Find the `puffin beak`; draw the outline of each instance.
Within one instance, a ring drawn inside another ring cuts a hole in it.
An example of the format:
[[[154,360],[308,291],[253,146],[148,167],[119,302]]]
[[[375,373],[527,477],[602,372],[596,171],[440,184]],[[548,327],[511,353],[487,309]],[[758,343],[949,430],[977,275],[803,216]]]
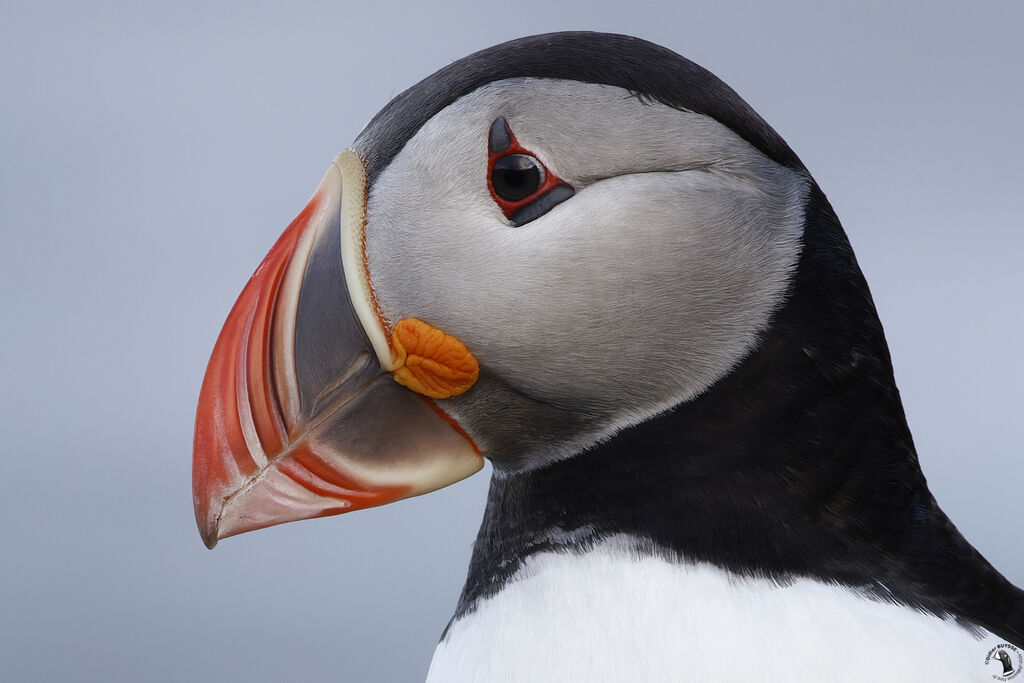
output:
[[[432,400],[397,383],[389,370],[384,370],[355,309],[342,262],[342,236],[348,220],[360,233],[365,216],[365,177],[360,159],[352,152],[343,152],[328,170],[312,199],[277,241],[240,294],[216,342],[200,392],[194,440],[193,493],[196,518],[204,542],[211,549],[221,538],[290,521],[332,515],[382,504],[435,490],[472,474],[482,468],[482,458],[472,441]]]

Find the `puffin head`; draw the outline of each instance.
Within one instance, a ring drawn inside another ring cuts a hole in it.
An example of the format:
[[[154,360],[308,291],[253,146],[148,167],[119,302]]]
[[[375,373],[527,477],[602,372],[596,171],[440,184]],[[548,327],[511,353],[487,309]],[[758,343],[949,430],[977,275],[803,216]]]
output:
[[[790,293],[803,247],[805,208],[815,183],[787,145],[736,93],[709,72],[664,48],[633,38],[592,32],[539,35],[492,47],[451,64],[393,99],[330,167],[308,205],[280,238],[240,295],[216,344],[201,391],[195,438],[193,489],[198,524],[208,547],[223,537],[287,521],[336,514],[435,490],[478,471],[487,457],[499,473],[528,470],[576,457],[627,428],[700,396],[750,356]]]

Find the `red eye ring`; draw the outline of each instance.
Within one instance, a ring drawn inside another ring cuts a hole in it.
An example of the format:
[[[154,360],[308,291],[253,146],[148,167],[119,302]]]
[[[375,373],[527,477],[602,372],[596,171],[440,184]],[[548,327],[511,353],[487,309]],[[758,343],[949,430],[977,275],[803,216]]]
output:
[[[518,227],[538,217],[574,194],[574,189],[549,170],[538,157],[518,142],[504,117],[499,117],[492,123],[489,135],[487,184],[492,197],[506,218]],[[509,186],[510,177],[514,184]]]

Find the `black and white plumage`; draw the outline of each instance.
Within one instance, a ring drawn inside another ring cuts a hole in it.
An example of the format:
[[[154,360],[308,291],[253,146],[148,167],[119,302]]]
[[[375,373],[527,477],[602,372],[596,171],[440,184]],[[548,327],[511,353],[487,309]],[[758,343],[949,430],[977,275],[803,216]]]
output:
[[[764,680],[821,680],[823,673],[806,660],[829,661],[827,680],[967,680],[985,675],[985,653],[1000,641],[1024,647],[1024,593],[1011,585],[965,541],[928,492],[895,385],[886,342],[866,284],[834,211],[796,154],[742,99],[712,74],[666,49],[626,36],[565,32],[512,41],[457,61],[398,96],[369,123],[354,145],[366,172],[365,267],[382,320],[421,318],[461,340],[480,361],[479,381],[463,395],[435,401],[495,465],[490,494],[462,597],[435,655],[429,680]],[[487,185],[489,132],[500,117],[516,140],[574,192],[518,228],[498,209]]]

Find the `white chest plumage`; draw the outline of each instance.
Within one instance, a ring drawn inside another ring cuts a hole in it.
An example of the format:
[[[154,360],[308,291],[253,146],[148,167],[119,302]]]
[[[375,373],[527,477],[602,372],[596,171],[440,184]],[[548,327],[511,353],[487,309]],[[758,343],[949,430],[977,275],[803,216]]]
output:
[[[743,579],[706,564],[681,565],[638,555],[620,544],[605,544],[586,554],[547,553],[535,556],[503,590],[454,623],[435,651],[427,683],[651,681],[765,683],[897,681],[940,683],[990,680],[997,664],[986,664],[986,655],[1000,640],[986,631],[977,636],[953,622],[898,605],[863,597],[849,589],[802,578],[784,586],[762,579]]]

